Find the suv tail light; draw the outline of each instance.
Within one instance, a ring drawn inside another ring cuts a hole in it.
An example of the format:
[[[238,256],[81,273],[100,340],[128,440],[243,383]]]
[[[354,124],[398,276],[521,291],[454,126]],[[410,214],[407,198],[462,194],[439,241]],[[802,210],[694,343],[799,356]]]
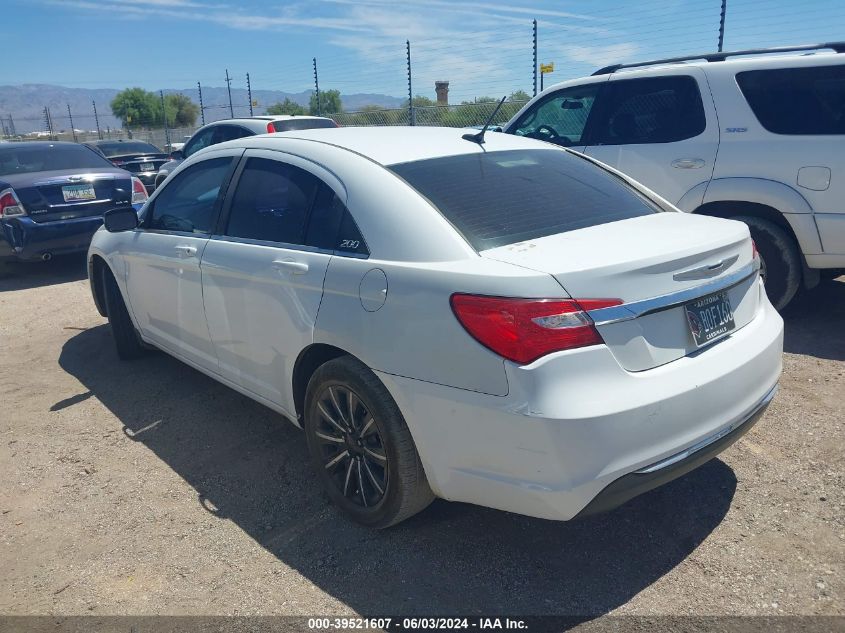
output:
[[[2,218],[26,215],[26,211],[12,188],[8,188],[0,191],[0,218]]]
[[[133,191],[131,201],[132,204],[138,204],[143,203],[149,198],[145,187],[141,180],[134,176],[131,178]]]
[[[483,345],[503,357],[519,364],[527,364],[549,353],[604,343],[587,311],[622,304],[620,299],[582,299],[576,300],[507,298],[461,294],[453,294],[450,301],[454,313],[467,332]]]

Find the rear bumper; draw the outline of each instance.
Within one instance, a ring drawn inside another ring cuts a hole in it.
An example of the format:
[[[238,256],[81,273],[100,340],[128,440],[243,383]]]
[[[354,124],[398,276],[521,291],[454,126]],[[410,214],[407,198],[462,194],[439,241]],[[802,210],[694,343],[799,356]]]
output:
[[[102,216],[96,216],[41,223],[35,222],[27,215],[0,220],[0,259],[31,261],[43,259],[45,255],[49,256],[82,252],[87,250],[93,235],[102,224]],[[137,211],[142,205],[132,205]]]
[[[626,372],[606,346],[601,345],[553,354],[521,368],[506,362],[509,390],[506,396],[492,396],[386,374],[378,373],[406,417],[433,490],[441,497],[547,519],[568,520],[582,513],[604,510],[682,474],[711,458],[751,426],[741,420],[759,417],[781,374],[783,321],[766,298],[760,284],[760,308],[749,324],[700,352],[647,371]],[[697,447],[690,455],[649,473],[647,469]]]

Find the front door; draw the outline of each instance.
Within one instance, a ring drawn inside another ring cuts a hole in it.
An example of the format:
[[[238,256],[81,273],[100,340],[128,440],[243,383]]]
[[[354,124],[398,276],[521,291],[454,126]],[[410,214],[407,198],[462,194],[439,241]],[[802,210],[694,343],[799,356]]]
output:
[[[144,337],[174,354],[210,370],[217,371],[217,361],[205,320],[200,271],[200,263],[220,202],[220,194],[229,175],[235,158],[230,151],[229,155],[210,158],[186,168],[163,186],[150,203],[139,231],[135,232],[124,251],[127,268],[126,282],[132,311]]]

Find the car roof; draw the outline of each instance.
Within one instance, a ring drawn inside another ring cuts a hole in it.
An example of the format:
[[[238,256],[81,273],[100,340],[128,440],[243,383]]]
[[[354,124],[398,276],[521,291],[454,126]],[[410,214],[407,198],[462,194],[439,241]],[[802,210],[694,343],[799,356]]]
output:
[[[461,138],[466,133],[477,134],[478,129],[416,126],[376,126],[372,127],[352,127],[312,129],[266,134],[240,139],[219,145],[242,146],[271,149],[285,149],[285,139],[295,139],[322,143],[353,152],[385,166],[448,156],[508,150],[548,148],[560,149],[554,146],[534,140],[487,130],[483,145]]]
[[[8,143],[8,145],[5,149],[20,147],[37,147],[60,146],[67,147],[80,145],[76,143],[67,141],[13,141]]]

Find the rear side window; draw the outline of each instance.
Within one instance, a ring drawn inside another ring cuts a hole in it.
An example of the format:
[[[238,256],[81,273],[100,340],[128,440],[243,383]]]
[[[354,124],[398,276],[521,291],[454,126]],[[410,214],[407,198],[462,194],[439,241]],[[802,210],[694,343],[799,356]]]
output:
[[[596,122],[595,137],[590,140],[591,145],[599,144],[608,145],[647,144],[677,142],[697,136],[705,130],[706,122],[702,100],[696,80],[690,76],[666,76],[653,78],[614,80],[608,82],[600,99],[601,111]]]
[[[291,244],[303,244],[306,223],[308,212],[321,181],[310,173],[289,164],[273,160],[253,157],[248,159],[239,179],[233,199],[225,234],[234,237]]]
[[[611,222],[655,213],[661,211],[620,178],[567,151],[551,149],[531,149],[467,154],[394,165],[390,168],[430,201],[477,251]]]
[[[210,233],[215,208],[221,188],[225,181],[232,161],[228,156],[203,161],[193,165],[183,171],[166,183],[153,202],[152,211],[147,228],[157,230],[196,233]]]
[[[303,118],[299,119],[290,119],[271,122],[276,132],[323,128],[334,128],[338,126],[332,119],[314,119]]]
[[[736,79],[743,94],[756,117],[764,128],[772,133],[788,135],[845,135],[845,65],[746,71],[737,74]]]

